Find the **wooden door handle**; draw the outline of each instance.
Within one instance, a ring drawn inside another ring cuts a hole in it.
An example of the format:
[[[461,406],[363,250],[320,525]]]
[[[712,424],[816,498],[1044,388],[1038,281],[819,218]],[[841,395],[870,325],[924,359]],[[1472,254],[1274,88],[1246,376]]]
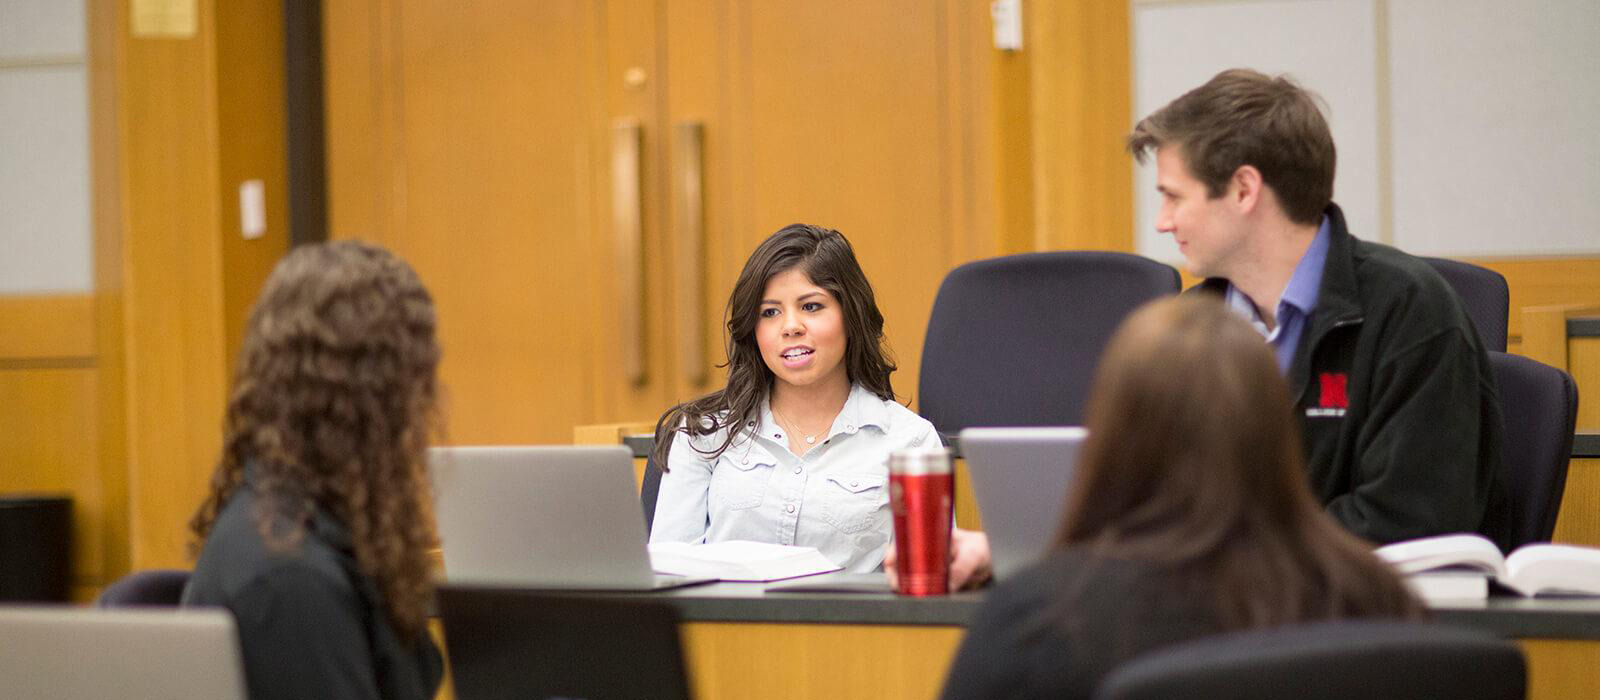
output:
[[[674,164],[671,188],[676,207],[676,243],[675,260],[679,325],[677,331],[680,345],[681,373],[691,385],[703,385],[707,379],[707,352],[705,339],[704,256],[705,237],[704,204],[704,124],[699,122],[682,122],[674,126]]]
[[[629,118],[615,121],[611,136],[612,226],[616,247],[616,276],[619,286],[619,343],[622,353],[622,372],[628,382],[636,386],[644,384],[647,379],[644,342],[644,274],[642,216],[642,127],[638,120]]]

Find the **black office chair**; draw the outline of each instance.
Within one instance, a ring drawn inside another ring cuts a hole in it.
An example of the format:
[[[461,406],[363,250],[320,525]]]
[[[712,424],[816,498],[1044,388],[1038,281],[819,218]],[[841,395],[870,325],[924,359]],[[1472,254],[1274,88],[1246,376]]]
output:
[[[1504,277],[1498,272],[1468,263],[1440,258],[1424,257],[1426,261],[1443,277],[1456,293],[1486,348],[1491,351],[1505,352],[1507,348],[1509,309],[1509,287]]]
[[[1098,359],[1112,332],[1129,312],[1147,301],[1178,292],[1181,281],[1176,269],[1137,255],[1105,252],[1050,252],[1008,256],[969,263],[950,272],[938,291],[924,342],[920,380],[919,411],[943,434],[952,435],[969,426],[1075,425],[1083,422],[1083,406]]]
[[[186,570],[153,569],[130,573],[105,588],[96,600],[96,607],[157,606],[177,606],[191,572]]]
[[[650,456],[647,460],[641,485],[641,501],[645,520],[647,539],[653,528],[653,518],[660,487],[662,472],[657,466],[654,459]]]
[[[1503,424],[1501,459],[1503,476],[1510,496],[1510,549],[1532,542],[1547,541],[1551,538],[1561,503],[1573,443],[1578,402],[1577,386],[1567,372],[1520,356],[1491,351],[1489,355],[1499,394]]]
[[[1526,693],[1526,670],[1523,656],[1516,644],[1476,631],[1426,623],[1370,621],[1338,621],[1285,627],[1205,638],[1159,650],[1132,660],[1108,674],[1094,696],[1096,700],[1169,700],[1177,698],[1229,698],[1233,700],[1346,700],[1361,699],[1520,700]]]

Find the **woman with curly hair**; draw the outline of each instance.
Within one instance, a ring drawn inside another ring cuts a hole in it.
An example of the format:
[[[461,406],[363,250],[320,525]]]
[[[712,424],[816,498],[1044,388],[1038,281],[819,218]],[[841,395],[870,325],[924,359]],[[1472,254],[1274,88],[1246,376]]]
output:
[[[227,409],[223,450],[206,499],[190,523],[199,545],[198,561],[183,597],[184,605],[225,606],[237,619],[247,683],[251,698],[432,698],[441,678],[441,658],[425,629],[425,610],[431,591],[430,548],[435,546],[423,454],[435,420],[437,348],[433,302],[412,268],[387,251],[361,243],[341,242],[297,247],[276,266],[250,316]]]
[[[881,565],[890,535],[886,458],[893,449],[941,444],[932,424],[896,402],[889,376],[896,368],[884,349],[883,316],[849,242],[836,230],[796,223],[777,231],[755,249],[738,277],[727,306],[727,382],[725,388],[671,408],[658,423],[653,463],[664,466],[651,535],[652,541],[706,542],[741,539],[814,547],[850,572],[871,572]]]

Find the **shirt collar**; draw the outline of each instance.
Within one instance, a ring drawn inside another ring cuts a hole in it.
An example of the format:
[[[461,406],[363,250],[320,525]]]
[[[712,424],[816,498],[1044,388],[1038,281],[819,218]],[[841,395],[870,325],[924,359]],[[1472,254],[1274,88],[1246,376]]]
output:
[[[1279,301],[1277,315],[1282,325],[1284,306],[1292,307],[1302,316],[1309,316],[1317,306],[1320,287],[1327,259],[1331,235],[1329,219],[1325,214],[1314,238],[1292,272]],[[1225,302],[1246,318],[1265,335],[1272,335],[1267,329],[1254,302],[1230,281],[1226,287]]]
[[[1304,315],[1308,315],[1315,309],[1318,299],[1318,294],[1327,258],[1330,238],[1330,224],[1327,216],[1323,216],[1316,235],[1294,270],[1279,303],[1293,306]]]
[[[853,383],[845,403],[828,432],[829,438],[842,433],[853,433],[864,427],[871,426],[885,433],[889,431],[890,413],[884,401],[859,384]],[[770,396],[761,403],[758,434],[765,438],[782,435],[784,431],[771,412]]]
[[[851,426],[857,428],[872,426],[884,432],[888,432],[890,415],[884,401],[859,384],[852,384],[851,391],[830,433],[836,433],[846,430]]]

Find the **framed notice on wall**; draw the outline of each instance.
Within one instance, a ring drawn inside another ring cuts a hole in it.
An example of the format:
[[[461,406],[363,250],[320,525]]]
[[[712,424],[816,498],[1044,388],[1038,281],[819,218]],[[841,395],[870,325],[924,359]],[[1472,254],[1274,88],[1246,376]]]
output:
[[[130,24],[132,36],[136,38],[163,38],[184,39],[193,38],[197,31],[197,0],[130,0]]]

